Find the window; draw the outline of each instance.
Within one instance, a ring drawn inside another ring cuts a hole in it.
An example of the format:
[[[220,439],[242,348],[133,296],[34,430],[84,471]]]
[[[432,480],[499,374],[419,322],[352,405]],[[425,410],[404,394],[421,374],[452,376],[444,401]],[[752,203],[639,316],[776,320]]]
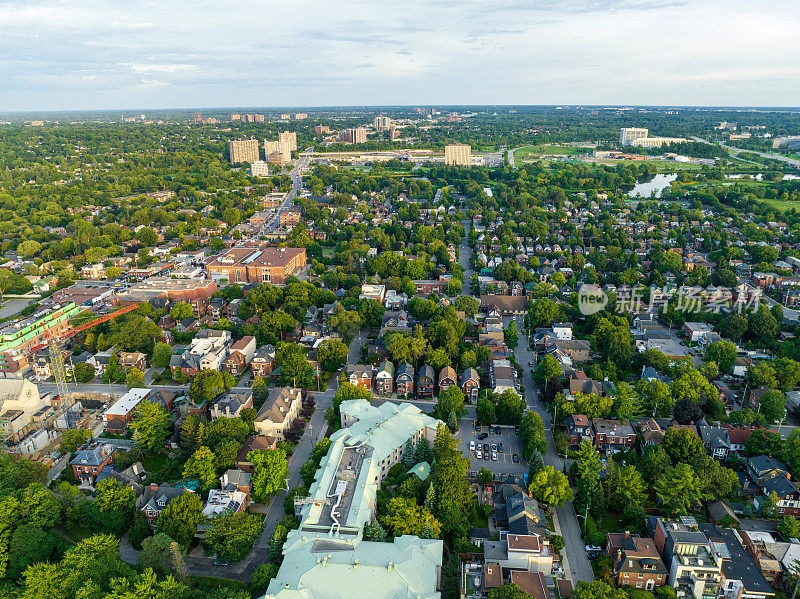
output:
[[[262,272],[262,282],[271,282],[271,273],[267,270],[266,270]]]

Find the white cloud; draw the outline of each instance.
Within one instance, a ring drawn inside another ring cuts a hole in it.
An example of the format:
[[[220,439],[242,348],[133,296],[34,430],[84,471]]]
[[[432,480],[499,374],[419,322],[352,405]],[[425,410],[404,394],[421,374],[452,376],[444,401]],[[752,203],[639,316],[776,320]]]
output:
[[[156,73],[175,73],[181,71],[188,71],[198,69],[197,65],[185,64],[130,64],[131,69],[137,74]]]
[[[163,81],[151,79],[143,79],[135,86],[138,88],[150,88],[165,87],[170,85],[170,83]]]

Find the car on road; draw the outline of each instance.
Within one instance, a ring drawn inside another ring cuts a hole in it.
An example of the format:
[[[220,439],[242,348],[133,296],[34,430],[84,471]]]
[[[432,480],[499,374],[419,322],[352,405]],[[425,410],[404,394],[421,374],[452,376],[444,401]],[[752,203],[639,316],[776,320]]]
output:
[[[533,367],[535,365],[533,361],[531,361],[527,364],[531,367]]]
[[[487,433],[482,433],[477,436],[478,441],[479,440],[487,439],[488,435]]]
[[[475,449],[475,443],[474,441],[470,441],[470,451],[474,451]]]
[[[591,553],[598,552],[602,551],[602,548],[598,546],[588,545],[589,544],[585,545],[585,550],[587,553]]]
[[[519,461],[519,457],[516,453],[512,455],[512,462],[514,463],[518,463]]]

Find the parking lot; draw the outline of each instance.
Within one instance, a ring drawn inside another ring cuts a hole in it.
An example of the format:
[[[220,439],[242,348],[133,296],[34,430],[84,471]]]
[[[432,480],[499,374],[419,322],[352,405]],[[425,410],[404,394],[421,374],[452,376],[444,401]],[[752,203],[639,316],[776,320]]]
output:
[[[521,444],[513,426],[491,426],[493,432],[489,433],[489,427],[485,426],[475,427],[475,420],[471,418],[465,418],[460,421],[460,428],[457,436],[459,440],[459,448],[465,456],[469,456],[471,474],[485,467],[495,475],[495,480],[505,480],[510,475],[521,476],[527,474],[528,466],[522,455]],[[492,445],[496,446],[497,461],[492,459]],[[470,451],[470,443],[475,443],[475,449]],[[487,453],[483,448],[484,444],[490,448]],[[513,461],[513,455],[517,455],[518,461]],[[480,446],[481,459],[477,459]],[[479,439],[483,434],[487,435],[484,439]],[[499,449],[502,443],[502,451]]]

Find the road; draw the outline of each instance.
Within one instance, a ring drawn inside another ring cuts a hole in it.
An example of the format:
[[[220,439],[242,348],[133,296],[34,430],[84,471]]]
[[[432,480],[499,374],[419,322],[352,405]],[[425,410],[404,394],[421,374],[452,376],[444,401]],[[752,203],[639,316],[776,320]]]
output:
[[[508,158],[509,164],[512,168],[516,166],[515,165],[514,153],[518,150],[524,147],[529,147],[527,146],[531,144],[527,144],[527,145],[514,148],[508,150]]]
[[[719,142],[718,145],[728,150],[731,155],[736,156],[741,153],[745,152],[755,154],[763,158],[776,160],[784,162],[793,167],[800,167],[800,161],[784,156],[780,154],[776,154],[738,148],[726,145],[724,142]],[[701,137],[692,136],[693,140],[710,145],[717,145]]]
[[[589,581],[594,579],[592,568],[586,555],[578,521],[571,501],[563,506],[555,509],[554,520],[556,532],[563,537],[565,544],[564,570],[575,585],[580,581]],[[557,455],[551,430],[552,416],[546,409],[543,403],[537,399],[538,387],[533,379],[529,362],[534,361],[534,353],[528,349],[528,340],[526,335],[521,334],[520,344],[514,351],[516,359],[523,367],[523,380],[526,392],[526,401],[528,408],[538,413],[544,421],[546,434],[549,446],[547,454],[543,456],[545,465],[552,466],[557,470],[563,470],[564,462],[562,458]],[[517,327],[520,332],[524,330],[522,317],[517,318]]]
[[[292,181],[292,187],[270,221],[264,225],[261,232],[270,232],[275,230],[279,227],[280,221],[280,214],[290,208],[293,204],[294,199],[298,194],[302,185],[302,169],[308,166],[311,160],[310,156],[301,156],[296,163],[294,168],[290,174]]]
[[[465,235],[461,243],[459,251],[459,261],[461,265],[465,270],[463,284],[463,295],[467,296],[471,296],[471,279],[474,274],[470,265],[470,258],[472,253],[472,249],[469,245],[470,222],[464,219],[461,223],[465,230]]]

